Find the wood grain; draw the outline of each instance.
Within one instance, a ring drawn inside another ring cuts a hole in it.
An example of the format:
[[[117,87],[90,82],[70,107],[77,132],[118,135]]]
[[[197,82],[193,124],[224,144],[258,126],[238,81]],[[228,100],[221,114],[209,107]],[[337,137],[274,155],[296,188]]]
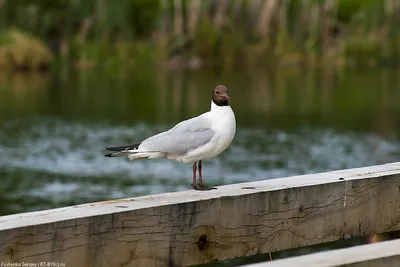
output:
[[[0,262],[23,262],[54,261],[66,263],[66,266],[184,266],[304,246],[337,240],[343,238],[390,231],[400,230],[400,162],[383,165],[247,183],[222,186],[216,190],[199,192],[193,190],[127,199],[106,201],[50,210],[0,217]]]

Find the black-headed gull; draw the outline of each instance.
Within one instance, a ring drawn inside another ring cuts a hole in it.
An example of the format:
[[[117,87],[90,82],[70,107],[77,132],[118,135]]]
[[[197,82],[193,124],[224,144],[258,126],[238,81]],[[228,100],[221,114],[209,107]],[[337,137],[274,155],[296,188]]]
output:
[[[202,180],[202,160],[213,158],[223,152],[231,143],[234,137],[236,130],[236,123],[234,113],[230,106],[229,92],[228,88],[222,85],[218,85],[212,92],[211,110],[196,117],[183,121],[179,123],[169,130],[150,137],[139,143],[130,145],[105,148],[115,153],[106,154],[105,156],[110,157],[127,156],[130,160],[145,159],[165,158],[179,162],[188,163],[193,163],[193,188],[196,190],[206,190],[215,189],[203,185]],[[198,163],[199,183],[197,186],[196,179],[197,161]]]

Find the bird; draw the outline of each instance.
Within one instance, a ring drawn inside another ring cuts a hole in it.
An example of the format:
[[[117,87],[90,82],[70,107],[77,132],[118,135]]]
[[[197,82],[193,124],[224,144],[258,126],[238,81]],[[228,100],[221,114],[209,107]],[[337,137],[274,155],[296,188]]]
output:
[[[202,161],[213,158],[217,156],[227,149],[233,140],[236,132],[236,122],[235,115],[230,105],[229,90],[225,85],[217,85],[212,92],[210,111],[204,113],[198,116],[183,121],[177,124],[169,130],[159,133],[140,142],[129,145],[107,147],[106,150],[113,152],[105,155],[107,157],[114,157],[127,156],[129,160],[152,159],[162,158],[188,164],[192,164],[192,186],[194,190],[209,190],[217,188],[207,186],[203,184],[202,173]],[[199,182],[197,185],[196,174],[197,169],[199,177]]]

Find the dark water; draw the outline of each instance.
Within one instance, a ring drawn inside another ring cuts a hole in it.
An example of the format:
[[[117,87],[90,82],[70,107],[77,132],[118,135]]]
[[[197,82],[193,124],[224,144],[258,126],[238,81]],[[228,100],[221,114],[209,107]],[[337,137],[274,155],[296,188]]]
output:
[[[135,142],[168,128],[181,120],[209,110],[211,89],[221,82],[229,87],[238,127],[237,134],[230,148],[219,157],[204,162],[204,179],[207,184],[219,185],[378,164],[400,160],[400,70],[335,71],[331,69],[310,72],[285,69],[271,71],[247,70],[218,71],[214,70],[169,72],[144,70],[132,71],[95,71],[65,74],[61,73],[25,76],[0,74],[0,215],[50,208],[94,201],[189,189],[191,181],[191,166],[162,159],[158,160],[130,162],[123,158],[103,158],[104,147]]]

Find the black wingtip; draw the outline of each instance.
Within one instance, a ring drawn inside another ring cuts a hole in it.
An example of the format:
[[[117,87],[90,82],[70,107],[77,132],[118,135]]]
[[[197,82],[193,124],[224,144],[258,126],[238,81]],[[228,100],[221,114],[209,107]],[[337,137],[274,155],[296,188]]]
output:
[[[111,151],[115,151],[130,150],[137,149],[139,147],[140,143],[135,144],[122,146],[112,147],[107,147],[106,150]]]
[[[121,147],[107,147],[106,150],[111,151],[120,151],[121,149]]]
[[[106,157],[112,157],[112,153],[108,154],[103,155]]]

